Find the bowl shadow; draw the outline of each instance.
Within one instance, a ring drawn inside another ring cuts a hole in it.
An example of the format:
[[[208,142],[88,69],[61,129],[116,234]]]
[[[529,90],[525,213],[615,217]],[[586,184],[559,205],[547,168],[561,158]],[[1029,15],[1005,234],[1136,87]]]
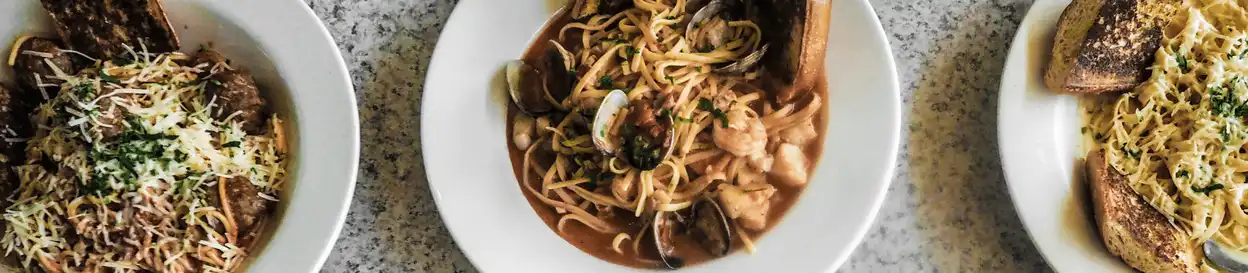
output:
[[[951,22],[951,34],[937,40],[934,45],[935,57],[921,63],[908,123],[910,133],[905,151],[909,158],[909,179],[919,232],[925,242],[922,246],[930,261],[939,271],[964,272],[1046,272],[1051,271],[1031,242],[1014,208],[1001,167],[997,133],[997,113],[1000,77],[1014,32],[1029,3],[1005,4],[984,2],[973,6],[966,14],[982,14]]]

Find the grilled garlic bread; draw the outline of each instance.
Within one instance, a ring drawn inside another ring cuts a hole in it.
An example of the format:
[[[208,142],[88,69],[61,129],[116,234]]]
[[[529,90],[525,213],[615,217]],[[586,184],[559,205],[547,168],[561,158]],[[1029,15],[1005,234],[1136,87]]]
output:
[[[755,2],[760,5],[763,20],[759,23],[761,28],[775,31],[764,31],[769,36],[766,40],[780,43],[770,45],[770,50],[764,57],[764,65],[769,72],[777,77],[777,82],[773,82],[778,101],[789,101],[801,97],[802,93],[812,89],[823,70],[824,59],[827,48],[827,39],[829,22],[830,4],[828,0],[768,0]]]
[[[100,1],[56,0],[41,0],[43,7],[50,13],[56,31],[69,48],[93,56],[103,56],[112,57],[128,53],[127,45],[137,51],[145,49],[151,53],[163,53],[175,51],[180,48],[180,43],[166,16],[159,0],[122,0]]]
[[[1200,253],[1196,246],[1190,242],[1184,232],[1170,223],[1168,219],[1137,194],[1128,184],[1125,177],[1110,168],[1102,152],[1098,151],[1088,155],[1086,164],[1095,220],[1105,246],[1114,255],[1119,257],[1130,266],[1143,272],[1155,273],[1166,272],[1195,272],[1199,269]]]
[[[1051,57],[1045,76],[1045,83],[1051,90],[1073,93],[1096,93],[1128,90],[1148,78],[1148,67],[1153,64],[1154,55],[1160,44],[1164,23],[1177,11],[1179,0],[1074,0],[1064,11],[1060,17]]]

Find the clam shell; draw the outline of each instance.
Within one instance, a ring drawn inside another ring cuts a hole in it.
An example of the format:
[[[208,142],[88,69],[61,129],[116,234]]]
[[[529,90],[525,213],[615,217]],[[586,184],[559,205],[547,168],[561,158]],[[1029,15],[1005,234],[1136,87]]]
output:
[[[613,155],[618,151],[620,144],[615,141],[608,139],[609,128],[616,118],[625,118],[617,116],[620,111],[628,107],[629,103],[627,95],[624,91],[616,89],[610,92],[603,98],[594,117],[592,125],[592,140],[595,146],[603,153],[609,155]]]
[[[714,69],[714,72],[725,74],[742,74],[748,72],[760,64],[769,47],[770,46],[765,44],[756,51],[744,57],[740,60],[732,63],[726,66]]]
[[[532,116],[537,116],[550,112],[554,107],[547,99],[540,74],[535,68],[520,60],[514,60],[506,63],[505,74],[508,92],[512,101],[522,113]]]

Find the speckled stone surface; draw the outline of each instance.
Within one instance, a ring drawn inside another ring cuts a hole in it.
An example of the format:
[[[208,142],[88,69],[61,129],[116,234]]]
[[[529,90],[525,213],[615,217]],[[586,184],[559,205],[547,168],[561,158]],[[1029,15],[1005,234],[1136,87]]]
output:
[[[1032,0],[870,0],[881,20],[897,60],[903,95],[905,124],[896,175],[878,218],[841,272],[1046,272],[1050,271],[1026,235],[1011,202],[1000,167],[996,137],[996,113],[999,79],[1011,39]],[[457,0],[305,0],[325,23],[339,45],[353,77],[360,108],[363,143],[361,169],[353,203],[340,238],[322,272],[477,272],[456,246],[441,221],[428,188],[419,147],[420,100],[426,68],[440,32]]]

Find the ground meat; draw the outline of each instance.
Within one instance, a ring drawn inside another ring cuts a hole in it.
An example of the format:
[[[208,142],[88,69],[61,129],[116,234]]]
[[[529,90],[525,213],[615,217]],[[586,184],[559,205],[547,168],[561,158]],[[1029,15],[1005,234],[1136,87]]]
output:
[[[252,230],[258,225],[261,220],[269,215],[271,209],[270,205],[271,201],[259,197],[260,187],[250,183],[246,177],[234,177],[226,180],[226,189],[230,204],[230,208],[237,226],[241,243],[240,246],[245,246],[249,244],[256,234],[259,234],[258,230]],[[221,207],[219,191],[214,187],[208,190],[207,201],[215,207]]]
[[[206,93],[210,101],[215,96],[215,104],[219,106],[219,111],[212,112],[216,119],[224,119],[238,112],[236,119],[243,122],[243,129],[249,134],[260,134],[264,119],[263,113],[265,101],[261,96],[251,75],[247,72],[232,70],[226,70],[208,77],[215,82],[210,83],[206,89]]]
[[[100,123],[93,127],[93,131],[99,132],[103,139],[112,139],[125,131],[126,127],[124,122],[125,118],[125,108],[117,101],[132,101],[131,94],[116,94],[99,100],[97,107],[101,110],[101,114],[96,120]],[[104,87],[97,96],[100,96],[111,93],[114,89],[111,87]]]
[[[202,50],[197,53],[193,62],[194,65],[205,64],[212,66],[218,63],[225,63],[229,61],[222,55],[212,50]]]
[[[31,54],[19,53],[14,63],[14,70],[17,75],[18,84],[27,91],[40,95],[27,96],[34,105],[45,100],[39,92],[38,83],[51,84],[61,84],[62,80],[54,79],[55,73],[48,65],[44,57]],[[54,40],[32,37],[23,42],[19,50],[51,54],[51,58],[45,58],[63,72],[69,74],[74,74],[77,70],[71,54],[62,50]],[[44,87],[49,99],[55,96],[60,87]]]

